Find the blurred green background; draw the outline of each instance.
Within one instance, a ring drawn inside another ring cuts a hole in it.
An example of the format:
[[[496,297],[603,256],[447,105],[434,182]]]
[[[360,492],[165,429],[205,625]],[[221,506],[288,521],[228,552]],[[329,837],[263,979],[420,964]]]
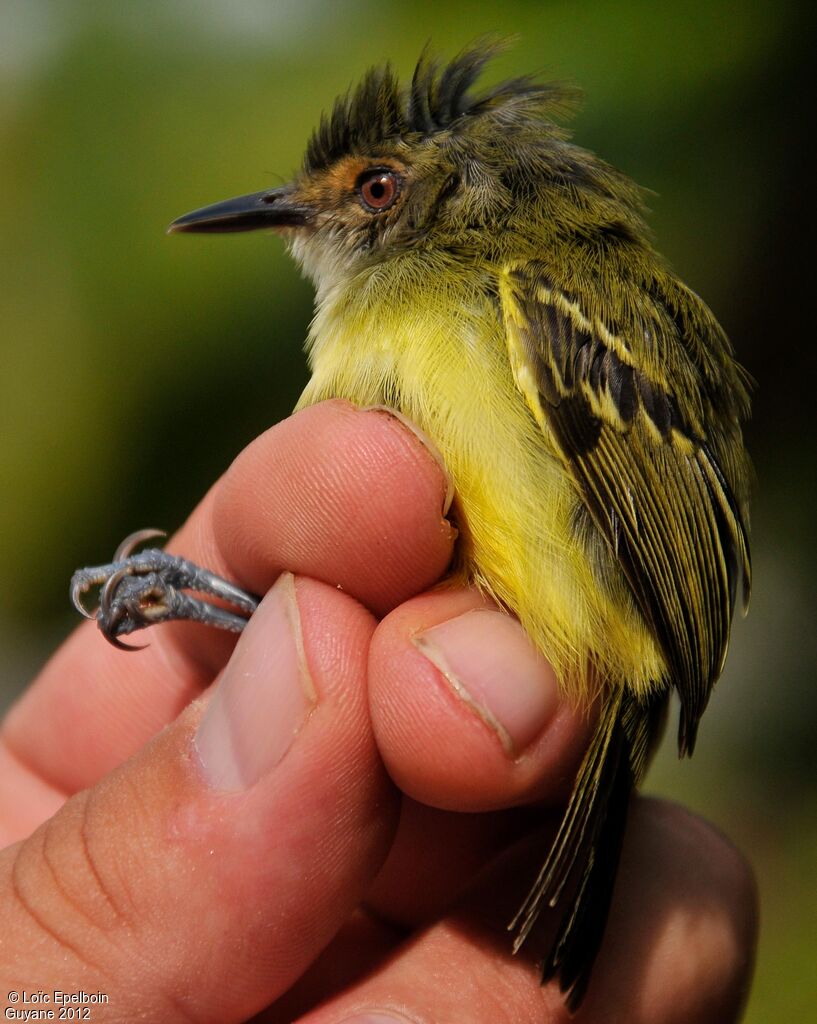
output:
[[[678,765],[667,743],[647,787],[686,801],[719,824],[750,855],[760,880],[764,917],[757,976],[747,1018],[750,1022],[814,1021],[817,1007],[817,780],[812,753],[817,735],[815,548],[811,535],[815,486],[813,320],[802,307],[813,292],[813,184],[814,36],[801,7],[781,2],[519,2],[381,4],[368,0],[118,0],[1,0],[0,16],[0,695],[9,702],[75,620],[67,603],[67,580],[76,565],[103,561],[131,528],[157,524],[172,530],[241,446],[290,410],[307,376],[300,349],[311,311],[311,292],[274,238],[259,234],[213,238],[164,236],[164,227],[177,215],[213,200],[274,185],[289,176],[322,109],[370,64],[389,58],[407,75],[427,38],[447,55],[484,30],[518,34],[518,42],[490,73],[494,78],[536,70],[580,84],[588,96],[575,135],[651,190],[652,222],[660,247],[684,279],[711,303],[759,384],[749,438],[759,477],[752,521],[757,583],[750,618],[736,626],[731,657],[704,724],[694,761]]]

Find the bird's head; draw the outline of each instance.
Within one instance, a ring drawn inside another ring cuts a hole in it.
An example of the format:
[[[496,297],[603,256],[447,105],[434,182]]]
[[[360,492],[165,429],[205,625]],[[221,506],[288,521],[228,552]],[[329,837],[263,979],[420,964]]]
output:
[[[528,247],[541,251],[543,235],[563,224],[571,229],[605,221],[604,206],[610,221],[640,221],[637,189],[593,155],[571,144],[553,118],[575,102],[575,92],[560,85],[520,77],[475,94],[470,90],[484,67],[503,44],[482,41],[471,46],[443,68],[425,53],[417,64],[410,85],[403,89],[389,66],[370,70],[356,88],[338,99],[311,137],[300,173],[289,184],[214,204],[179,218],[169,228],[175,232],[234,232],[268,228],[284,235],[307,273],[320,285],[408,252],[450,253],[464,261],[491,261]]]

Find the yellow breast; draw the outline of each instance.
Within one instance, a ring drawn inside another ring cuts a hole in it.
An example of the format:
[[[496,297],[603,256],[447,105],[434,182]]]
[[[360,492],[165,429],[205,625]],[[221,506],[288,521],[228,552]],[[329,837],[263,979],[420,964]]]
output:
[[[442,275],[434,292],[407,288],[390,279],[388,289],[372,275],[363,287],[324,297],[313,325],[309,348],[313,375],[300,400],[299,408],[335,396],[363,406],[382,404],[397,409],[417,424],[440,450],[454,484],[460,537],[459,564],[467,578],[517,615],[572,695],[590,696],[591,680],[645,689],[662,674],[663,659],[630,597],[622,575],[615,565],[603,581],[575,527],[578,493],[547,433],[535,420],[513,379],[504,330],[489,294],[477,282],[453,284]],[[423,302],[408,301],[413,291]]]

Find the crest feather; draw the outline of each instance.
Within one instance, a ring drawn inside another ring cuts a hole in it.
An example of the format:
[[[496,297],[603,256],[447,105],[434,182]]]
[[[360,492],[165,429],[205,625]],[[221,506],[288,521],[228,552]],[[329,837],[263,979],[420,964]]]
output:
[[[402,139],[414,141],[447,130],[455,130],[471,118],[509,107],[524,106],[528,112],[542,117],[570,108],[577,97],[576,91],[557,83],[538,83],[528,77],[503,82],[480,94],[472,95],[470,91],[487,64],[505,48],[503,40],[482,39],[469,46],[442,69],[426,48],[419,58],[408,90],[401,86],[390,65],[369,69],[357,87],[336,100],[331,115],[324,114],[307,147],[303,168],[309,173],[325,169],[342,156],[359,152],[365,153],[380,145]]]

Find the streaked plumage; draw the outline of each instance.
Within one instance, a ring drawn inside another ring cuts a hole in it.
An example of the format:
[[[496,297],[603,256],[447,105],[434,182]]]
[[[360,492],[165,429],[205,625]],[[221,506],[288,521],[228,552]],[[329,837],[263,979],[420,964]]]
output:
[[[369,72],[357,90],[340,99],[309,142],[303,169],[291,186],[206,209],[176,222],[182,230],[235,230],[271,226],[283,231],[317,289],[317,308],[308,343],[312,376],[299,405],[334,397],[397,408],[427,433],[442,453],[456,489],[455,515],[461,531],[454,579],[475,584],[515,615],[555,667],[568,697],[601,703],[600,720],[551,855],[518,920],[520,942],[544,905],[564,905],[561,930],[545,966],[546,978],[557,974],[574,1007],[583,996],[605,924],[630,792],[642,775],[672,687],[681,697],[679,751],[691,754],[700,717],[722,667],[737,594],[749,594],[749,558],[746,531],[749,470],[739,425],[749,412],[746,379],[724,334],[703,302],[674,277],[648,241],[638,188],[595,156],[573,145],[552,119],[572,103],[570,91],[524,78],[474,96],[468,91],[496,47],[479,43],[441,70],[425,55],[404,92],[389,68]]]

